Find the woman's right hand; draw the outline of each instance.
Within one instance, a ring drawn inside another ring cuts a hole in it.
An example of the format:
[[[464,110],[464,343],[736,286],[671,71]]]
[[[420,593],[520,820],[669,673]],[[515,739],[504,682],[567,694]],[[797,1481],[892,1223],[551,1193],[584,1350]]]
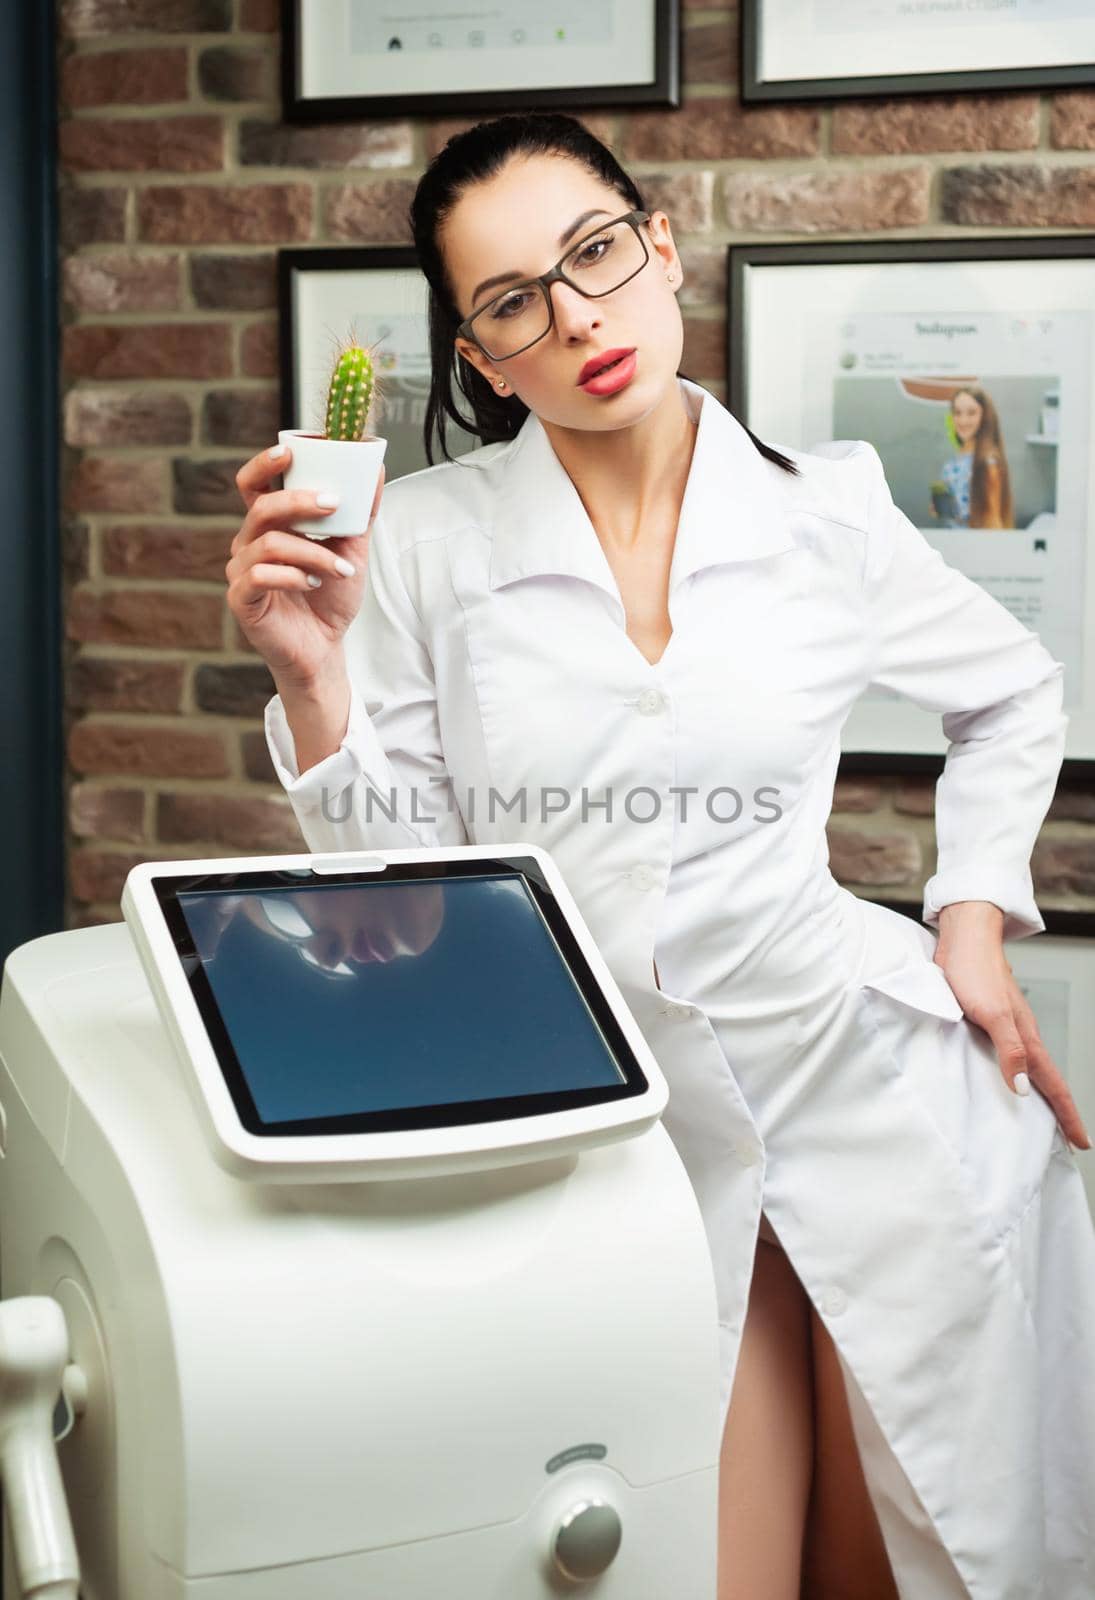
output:
[[[262,655],[278,682],[306,684],[318,678],[336,651],[362,600],[370,534],[382,497],[386,471],[382,465],[367,527],[361,535],[318,540],[287,530],[289,521],[315,516],[318,528],[327,511],[318,506],[313,491],[269,489],[271,482],[285,471],[292,456],[289,447],[274,461],[267,450],[247,460],[235,477],[248,512],[233,540],[225,572],[228,583],[227,603],[249,643]]]

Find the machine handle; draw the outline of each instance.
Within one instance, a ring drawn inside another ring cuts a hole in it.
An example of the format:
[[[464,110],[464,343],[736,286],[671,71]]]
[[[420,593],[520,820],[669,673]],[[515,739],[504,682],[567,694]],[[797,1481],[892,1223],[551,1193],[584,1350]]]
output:
[[[19,1596],[32,1600],[78,1600],[79,1566],[71,1522],[53,1436],[52,1418],[68,1364],[69,1334],[60,1305],[49,1296],[28,1296],[0,1302],[0,1478],[7,1507]]]

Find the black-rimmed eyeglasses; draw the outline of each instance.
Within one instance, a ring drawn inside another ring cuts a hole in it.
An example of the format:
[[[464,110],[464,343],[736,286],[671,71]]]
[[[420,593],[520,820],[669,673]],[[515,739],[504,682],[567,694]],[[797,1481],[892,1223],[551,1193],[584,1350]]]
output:
[[[550,287],[558,279],[588,298],[599,298],[619,288],[644,268],[650,256],[640,225],[649,221],[649,212],[633,210],[598,227],[569,248],[553,269],[539,276],[515,282],[458,325],[456,333],[473,341],[491,361],[507,360],[542,339],[554,325],[554,311]]]

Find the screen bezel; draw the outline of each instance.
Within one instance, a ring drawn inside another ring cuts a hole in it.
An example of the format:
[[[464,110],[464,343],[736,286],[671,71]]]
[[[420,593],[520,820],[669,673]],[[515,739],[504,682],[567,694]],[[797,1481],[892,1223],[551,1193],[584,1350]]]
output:
[[[312,867],[153,875],[149,880],[180,967],[241,1125],[251,1135],[266,1139],[399,1132],[511,1121],[636,1098],[649,1092],[650,1083],[627,1038],[614,1009],[592,969],[536,858],[499,856],[464,860],[389,863],[379,870],[317,871]],[[206,891],[240,893],[360,884],[392,884],[501,875],[521,878],[555,941],[624,1081],[618,1083],[532,1095],[508,1096],[267,1123],[260,1116],[177,898],[181,894]]]

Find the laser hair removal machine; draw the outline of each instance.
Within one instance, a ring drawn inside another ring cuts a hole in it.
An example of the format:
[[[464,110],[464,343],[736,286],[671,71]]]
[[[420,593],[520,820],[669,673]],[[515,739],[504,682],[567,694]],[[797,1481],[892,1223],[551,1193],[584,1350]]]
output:
[[[695,1195],[661,1118],[668,1086],[550,855],[530,843],[501,856],[493,846],[143,863],[128,874],[119,923],[37,937],[8,956],[0,992],[0,1464],[5,1500],[5,1600],[509,1600],[588,1594],[608,1600],[715,1600],[719,1404],[717,1311],[711,1259]]]

